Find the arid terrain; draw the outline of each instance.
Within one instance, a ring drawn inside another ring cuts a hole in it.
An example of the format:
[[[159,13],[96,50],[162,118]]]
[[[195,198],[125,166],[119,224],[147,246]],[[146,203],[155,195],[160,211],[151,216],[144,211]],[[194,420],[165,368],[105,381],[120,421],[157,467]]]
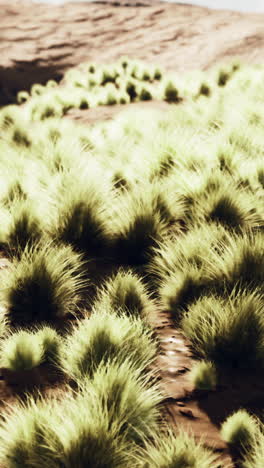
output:
[[[150,63],[156,63],[167,69],[181,72],[194,69],[206,69],[212,65],[233,56],[238,56],[249,63],[261,63],[264,58],[264,38],[263,23],[264,15],[256,14],[245,14],[227,11],[215,11],[200,7],[180,4],[167,4],[148,0],[134,1],[130,0],[120,1],[97,1],[93,3],[69,3],[53,6],[17,0],[8,1],[0,0],[1,21],[0,32],[0,101],[2,105],[13,100],[17,92],[22,89],[27,89],[35,82],[45,83],[50,78],[60,79],[66,70],[85,61],[94,61],[106,64],[115,60],[122,55],[142,59]]]
[[[234,57],[239,58],[245,63],[264,63],[264,14],[245,14],[227,11],[215,11],[200,7],[180,4],[162,3],[148,0],[100,1],[59,5],[52,6],[17,0],[10,1],[0,0],[0,107],[15,102],[18,90],[29,90],[33,83],[44,83],[51,79],[60,81],[67,70],[84,62],[109,64],[124,56],[143,60],[148,64],[157,64],[167,71],[176,71],[181,74],[191,70],[205,70],[218,63],[227,62]],[[163,387],[165,391],[167,416],[174,425],[190,429],[198,440],[202,434],[206,445],[217,452],[224,467],[232,467],[235,459],[220,435],[220,423],[233,411],[244,408],[257,414],[262,407],[264,381],[254,375],[245,377],[230,375],[225,375],[217,391],[200,392],[195,390],[185,375],[192,366],[193,358],[189,343],[177,329],[166,310],[158,314],[154,327],[161,341],[158,365]],[[155,101],[143,103],[139,102],[127,105],[105,106],[85,110],[71,109],[65,118],[88,124],[108,119],[126,107],[156,107],[165,112],[170,105],[166,102]],[[7,385],[3,374],[0,390],[3,403],[15,400],[17,389]]]

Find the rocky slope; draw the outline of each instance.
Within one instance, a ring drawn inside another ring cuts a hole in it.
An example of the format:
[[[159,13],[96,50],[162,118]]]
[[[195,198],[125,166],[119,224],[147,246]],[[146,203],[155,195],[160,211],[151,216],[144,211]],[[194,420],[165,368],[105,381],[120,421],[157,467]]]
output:
[[[156,1],[142,0],[97,1],[93,3],[68,3],[61,5],[53,5],[32,3],[27,0],[0,0],[1,21],[0,32],[0,105],[12,102],[18,90],[27,89],[35,82],[45,83],[50,78],[59,79],[67,69],[84,61],[110,62],[123,55],[158,63],[167,69],[182,71],[199,68],[205,69],[215,63],[237,55],[247,62],[264,62],[264,32],[263,27],[264,15],[212,10],[205,8],[183,4],[161,3]]]

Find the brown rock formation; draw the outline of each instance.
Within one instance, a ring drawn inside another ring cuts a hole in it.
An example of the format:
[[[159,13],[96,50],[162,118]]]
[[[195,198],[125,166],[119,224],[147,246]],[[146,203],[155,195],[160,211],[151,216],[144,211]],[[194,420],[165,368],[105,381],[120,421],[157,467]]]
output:
[[[181,4],[163,3],[147,0],[96,1],[92,3],[70,3],[55,5],[32,3],[27,0],[0,0],[1,23],[0,28],[0,105],[13,101],[18,90],[27,89],[35,82],[45,83],[50,78],[59,80],[67,69],[84,61],[92,61],[109,63],[124,55],[158,63],[168,69],[181,71],[199,68],[205,69],[215,63],[234,55],[250,62],[262,62],[264,58],[264,34],[263,27],[264,15],[212,10],[195,6]]]

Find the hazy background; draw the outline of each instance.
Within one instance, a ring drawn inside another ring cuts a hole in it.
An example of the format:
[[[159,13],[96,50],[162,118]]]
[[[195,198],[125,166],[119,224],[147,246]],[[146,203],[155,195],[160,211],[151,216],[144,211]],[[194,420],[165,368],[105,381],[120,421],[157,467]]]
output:
[[[167,0],[165,1],[176,3],[180,3],[193,4],[198,5],[205,6],[216,9],[228,9],[241,11],[248,12],[264,12],[264,0]],[[55,4],[56,3],[63,3],[67,1],[75,2],[84,1],[93,1],[91,0],[32,0],[38,2]]]

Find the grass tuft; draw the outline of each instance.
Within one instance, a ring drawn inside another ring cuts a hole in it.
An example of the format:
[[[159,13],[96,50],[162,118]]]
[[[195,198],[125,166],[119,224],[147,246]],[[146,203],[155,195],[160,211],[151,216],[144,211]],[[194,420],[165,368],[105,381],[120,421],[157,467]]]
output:
[[[43,350],[43,359],[47,362],[54,364],[58,364],[61,352],[62,340],[60,336],[56,331],[56,330],[48,326],[45,326],[37,330],[37,336],[41,343]]]
[[[217,371],[215,366],[213,362],[207,361],[201,361],[194,364],[189,375],[189,379],[197,390],[214,390],[217,384]]]
[[[219,462],[216,455],[207,448],[203,447],[202,442],[196,442],[193,437],[182,431],[177,434],[173,434],[172,430],[168,430],[168,433],[155,438],[154,443],[146,443],[146,453],[144,457],[144,461],[141,467],[148,468],[181,468],[185,467],[192,468],[219,468]]]
[[[73,333],[66,338],[62,351],[61,358],[61,366],[63,371],[76,381],[81,380],[87,376],[92,376],[101,363],[106,363],[115,358],[121,363],[124,359],[128,358],[140,367],[146,367],[154,358],[156,351],[156,344],[152,337],[152,333],[140,319],[133,319],[123,314],[115,315],[100,310],[91,314],[91,317],[83,320],[74,328]],[[67,352],[70,348],[72,353]]]
[[[151,311],[153,304],[150,299],[145,286],[138,275],[135,274],[131,271],[126,271],[120,270],[117,274],[106,282],[98,297],[98,303],[106,309],[104,310],[112,310],[116,311],[120,310],[130,316],[139,317],[146,320]]]
[[[81,303],[87,282],[84,278],[84,264],[80,255],[74,253],[70,247],[61,246],[60,247],[47,243],[45,246],[38,244],[31,248],[26,248],[22,254],[20,260],[14,260],[10,268],[2,273],[3,288],[2,293],[2,299],[7,309],[7,316],[11,324],[16,325],[25,325],[34,322],[44,322],[65,317],[69,314],[76,314]]]
[[[22,330],[18,332],[13,333],[7,338],[2,342],[1,349],[1,366],[5,368],[9,369],[13,371],[19,371],[32,369],[38,366],[42,362],[44,357],[41,342],[34,334]]]
[[[263,304],[260,293],[255,292],[241,291],[236,289],[226,298],[214,296],[206,296],[202,297],[187,310],[181,323],[182,329],[191,342],[197,354],[203,358],[210,360],[220,365],[235,368],[253,368],[264,365],[264,333]]]
[[[228,417],[222,425],[221,430],[221,435],[225,442],[227,442],[230,446],[243,453],[244,452],[251,447],[258,432],[258,428],[257,419],[251,415],[245,410],[241,409]]]
[[[81,251],[97,254],[105,252],[111,243],[111,235],[106,223],[105,216],[104,201],[100,193],[96,188],[94,184],[92,184],[86,188],[73,184],[72,189],[62,193],[61,199],[58,204],[58,216],[52,233],[51,234],[56,240],[71,244],[74,247]]]

